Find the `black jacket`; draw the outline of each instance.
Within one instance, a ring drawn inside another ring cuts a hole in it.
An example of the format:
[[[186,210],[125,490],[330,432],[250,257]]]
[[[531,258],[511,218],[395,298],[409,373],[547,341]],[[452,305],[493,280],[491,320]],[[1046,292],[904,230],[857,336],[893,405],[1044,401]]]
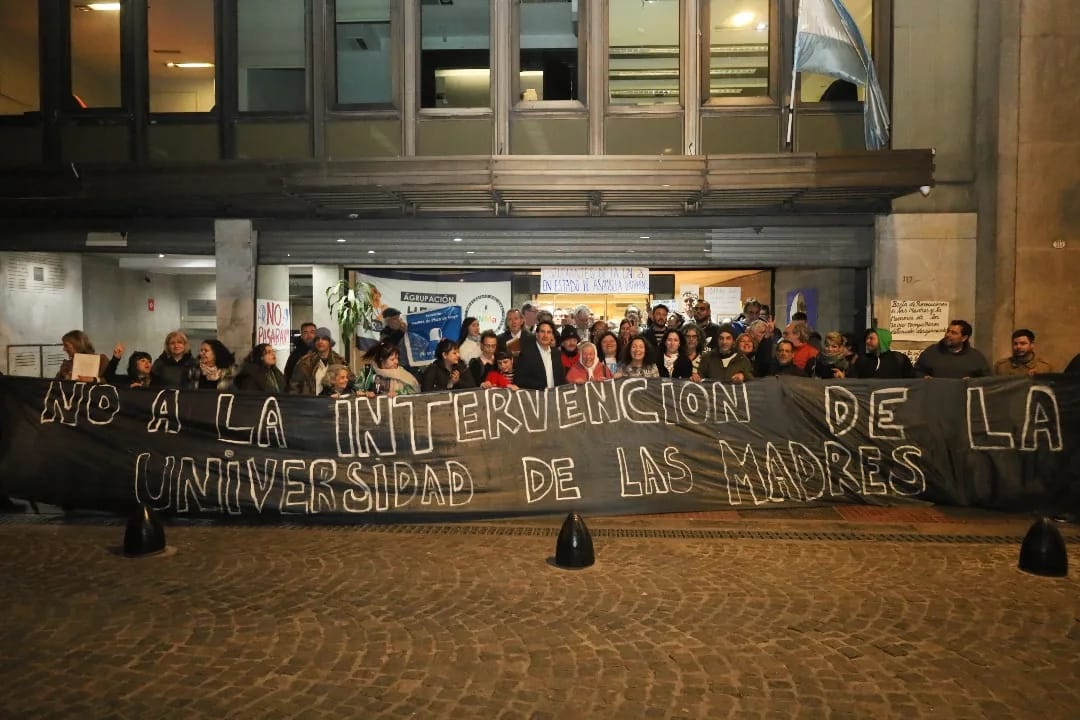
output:
[[[895,351],[887,351],[880,354],[861,354],[848,370],[847,377],[869,379],[904,379],[916,377],[910,359],[906,354]]]
[[[543,389],[547,387],[546,375],[538,344],[534,336],[521,341],[521,351],[515,363],[514,374],[514,382],[519,388],[538,389]],[[561,358],[561,350],[556,346],[551,349],[551,357],[554,385],[566,384],[565,373]]]
[[[168,388],[191,389],[195,387],[195,380],[199,373],[198,363],[190,353],[185,353],[179,360],[175,360],[167,353],[163,353],[153,364],[151,371],[151,388]]]
[[[284,374],[275,366],[268,367],[264,364],[247,362],[243,365],[233,381],[235,386],[238,390],[245,391],[259,392],[268,394],[283,393],[287,392],[287,385]]]
[[[447,369],[444,362],[437,360],[429,365],[425,371],[422,380],[422,391],[426,392],[468,388],[474,388],[478,385],[464,363],[459,361],[455,367],[459,374],[458,382],[451,387],[451,371]]]

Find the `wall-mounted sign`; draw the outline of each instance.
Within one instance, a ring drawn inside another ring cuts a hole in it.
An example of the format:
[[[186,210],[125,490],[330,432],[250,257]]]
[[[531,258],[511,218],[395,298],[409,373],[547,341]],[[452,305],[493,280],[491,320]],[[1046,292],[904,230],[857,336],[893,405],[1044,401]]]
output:
[[[649,268],[628,266],[612,267],[572,267],[541,267],[540,292],[544,294],[649,294]]]
[[[948,301],[901,300],[890,300],[890,309],[889,326],[894,340],[935,342],[941,339],[948,325],[949,305]]]

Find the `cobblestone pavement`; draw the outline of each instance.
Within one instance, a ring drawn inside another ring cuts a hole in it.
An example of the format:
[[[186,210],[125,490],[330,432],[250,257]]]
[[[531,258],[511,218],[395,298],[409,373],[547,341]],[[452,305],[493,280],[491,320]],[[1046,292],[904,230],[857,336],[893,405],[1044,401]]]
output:
[[[598,562],[586,570],[568,571],[550,565],[558,520],[465,526],[385,528],[176,525],[167,528],[170,555],[132,560],[118,555],[124,527],[103,523],[17,522],[0,524],[0,718],[255,718],[270,717],[397,718],[857,718],[1073,718],[1080,701],[1080,580],[1039,578],[1017,571],[1018,542],[1030,517],[1000,525],[1013,540],[996,542],[997,529],[949,536],[946,526],[882,525],[879,533],[823,531],[815,522],[765,522],[680,533],[637,519],[599,521],[592,527]]]

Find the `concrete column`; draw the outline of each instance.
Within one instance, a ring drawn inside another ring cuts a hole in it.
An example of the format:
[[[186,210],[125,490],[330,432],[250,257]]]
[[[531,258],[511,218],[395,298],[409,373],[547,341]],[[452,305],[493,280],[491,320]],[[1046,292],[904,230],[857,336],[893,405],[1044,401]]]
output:
[[[217,338],[239,357],[244,356],[253,345],[255,321],[254,309],[256,270],[256,235],[250,220],[216,220],[214,224],[216,267]]]
[[[334,265],[313,265],[312,270],[312,321],[319,327],[328,327],[333,331],[336,340],[340,332],[336,320],[332,318],[327,306],[326,295],[326,289],[337,283],[341,276],[341,267]]]

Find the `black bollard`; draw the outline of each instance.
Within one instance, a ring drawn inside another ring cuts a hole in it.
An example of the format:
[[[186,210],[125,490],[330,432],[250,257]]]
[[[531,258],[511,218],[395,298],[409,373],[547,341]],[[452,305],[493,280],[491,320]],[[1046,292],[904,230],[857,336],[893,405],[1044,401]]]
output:
[[[1048,517],[1042,517],[1031,526],[1022,543],[1018,567],[1023,571],[1033,574],[1052,577],[1065,577],[1068,572],[1068,566],[1066,544],[1060,531]]]
[[[165,536],[163,527],[155,512],[148,506],[144,504],[136,505],[129,516],[124,536],[123,554],[128,557],[139,557],[164,552],[166,548]]]
[[[576,513],[569,513],[566,518],[558,535],[555,558],[555,565],[566,568],[582,568],[592,566],[595,561],[594,549],[590,534],[581,516]]]

